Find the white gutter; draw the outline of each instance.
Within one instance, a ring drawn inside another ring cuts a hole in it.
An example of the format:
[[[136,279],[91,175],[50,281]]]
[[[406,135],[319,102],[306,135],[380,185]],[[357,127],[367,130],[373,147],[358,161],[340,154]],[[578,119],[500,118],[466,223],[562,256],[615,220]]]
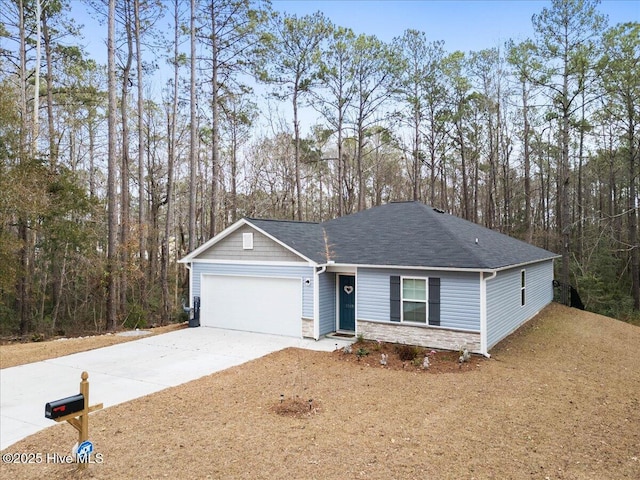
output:
[[[314,338],[316,341],[319,340],[320,335],[319,330],[320,330],[319,323],[320,320],[319,315],[319,276],[326,271],[327,267],[328,266],[324,265],[319,267],[319,270],[314,269],[314,290],[313,294],[314,302]]]
[[[324,266],[328,266],[336,269],[341,268],[357,269],[358,268],[385,269],[396,270],[422,270],[439,271],[462,272],[469,272],[473,273],[478,272],[494,272],[496,269],[482,268],[471,268],[449,267],[434,267],[420,266],[398,265],[363,264],[353,263],[336,263],[332,261],[328,261],[327,263],[320,265]]]
[[[487,337],[487,309],[486,286],[486,282],[496,277],[498,272],[494,270],[489,277],[484,278],[484,273],[480,271],[480,315],[481,337],[481,354],[488,358],[490,358],[487,347],[488,340]]]
[[[493,268],[489,267],[470,268],[462,267],[436,267],[408,265],[393,265],[346,263],[337,263],[330,261],[322,265],[331,267],[360,268],[403,270],[426,270],[435,271],[458,272],[476,273],[476,272],[493,274],[501,271],[547,261],[553,260],[561,255],[554,255],[547,258],[541,258],[541,259]]]

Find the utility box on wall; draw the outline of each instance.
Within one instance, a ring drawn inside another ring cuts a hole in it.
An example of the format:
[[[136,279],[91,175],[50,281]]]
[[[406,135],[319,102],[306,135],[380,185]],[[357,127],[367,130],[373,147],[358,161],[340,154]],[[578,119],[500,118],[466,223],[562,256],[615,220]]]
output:
[[[193,301],[193,306],[190,310],[189,315],[189,327],[200,327],[200,296],[194,296]]]

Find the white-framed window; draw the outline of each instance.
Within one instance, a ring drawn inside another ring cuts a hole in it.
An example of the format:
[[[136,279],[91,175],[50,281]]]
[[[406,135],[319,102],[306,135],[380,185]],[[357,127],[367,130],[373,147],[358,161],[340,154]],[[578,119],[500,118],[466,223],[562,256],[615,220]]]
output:
[[[526,302],[526,274],[525,269],[521,270],[521,286],[520,290],[521,298],[521,306],[525,306]]]
[[[243,250],[252,250],[253,248],[253,234],[252,232],[242,233],[243,246]]]
[[[401,277],[401,321],[405,322],[427,324],[427,278],[422,278]]]

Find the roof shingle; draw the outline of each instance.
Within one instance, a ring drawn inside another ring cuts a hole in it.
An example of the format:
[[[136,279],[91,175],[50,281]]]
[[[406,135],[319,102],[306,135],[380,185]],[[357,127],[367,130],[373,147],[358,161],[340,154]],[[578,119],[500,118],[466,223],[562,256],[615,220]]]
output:
[[[473,269],[496,269],[508,266],[539,261],[556,257],[554,253],[435,209],[418,202],[399,202],[384,205],[321,223],[251,219],[247,221],[317,263],[325,263],[330,260],[342,264]]]

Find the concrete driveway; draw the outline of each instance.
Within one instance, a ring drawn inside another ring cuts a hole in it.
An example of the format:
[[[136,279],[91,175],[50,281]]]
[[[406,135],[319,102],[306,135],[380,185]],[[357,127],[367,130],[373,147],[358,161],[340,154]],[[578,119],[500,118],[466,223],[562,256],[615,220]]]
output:
[[[105,408],[199,378],[249,361],[288,347],[294,347],[322,351],[331,351],[352,342],[331,338],[327,338],[317,341],[204,327],[184,329],[103,348],[29,364],[0,370],[0,450],[44,428],[55,425],[55,421],[44,418],[45,403],[79,393],[80,374],[85,371],[89,372],[90,395],[89,401],[91,405],[103,403]]]

